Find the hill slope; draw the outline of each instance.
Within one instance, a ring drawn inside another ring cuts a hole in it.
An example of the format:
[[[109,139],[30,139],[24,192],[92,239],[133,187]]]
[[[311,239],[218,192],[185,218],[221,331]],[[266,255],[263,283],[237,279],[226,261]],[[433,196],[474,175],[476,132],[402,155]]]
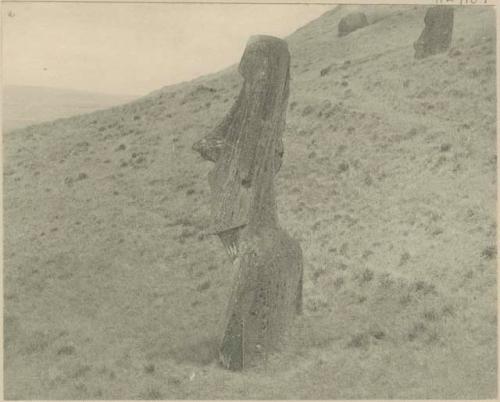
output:
[[[106,109],[113,106],[126,103],[131,101],[137,97],[132,96],[104,94],[65,89],[44,87],[24,86],[16,86],[12,85],[3,87],[2,92],[2,99],[3,105],[2,114],[2,127],[4,131],[21,128],[31,125],[60,118],[68,117],[101,109]]]
[[[492,8],[456,8],[453,52],[415,62],[412,44],[423,28],[424,7],[363,6],[371,25],[340,39],[336,37],[339,18],[354,7],[342,6],[299,30],[288,38],[292,59],[290,104],[284,141],[286,158],[276,181],[281,222],[301,243],[305,261],[305,311],[292,330],[289,350],[269,358],[263,368],[235,374],[221,369],[213,359],[233,272],[219,242],[202,234],[209,222],[207,171],[211,166],[191,151],[191,144],[211,129],[227,112],[242,83],[234,67],[217,74],[165,88],[127,105],[12,132],[4,137],[5,297],[5,398],[101,399],[167,398],[240,399],[436,398],[457,399],[496,398],[496,219],[495,17]]]

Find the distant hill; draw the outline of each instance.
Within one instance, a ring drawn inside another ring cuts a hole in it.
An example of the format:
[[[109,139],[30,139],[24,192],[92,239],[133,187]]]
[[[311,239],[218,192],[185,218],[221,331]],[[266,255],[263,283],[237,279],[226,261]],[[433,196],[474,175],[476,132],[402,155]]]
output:
[[[81,114],[90,112],[129,102],[138,96],[126,95],[117,95],[97,93],[76,90],[34,86],[23,86],[14,85],[3,87],[2,95],[3,109],[3,118],[2,125],[4,131],[25,127],[34,124]]]
[[[492,7],[456,7],[452,51],[415,61],[413,43],[422,32],[427,6],[389,6],[339,7],[308,24],[287,38],[291,55],[290,97],[282,167],[275,179],[281,225],[300,242],[304,256],[304,312],[290,332],[290,349],[269,357],[263,367],[233,374],[217,366],[215,352],[235,270],[218,239],[203,234],[210,224],[208,172],[214,165],[201,159],[190,146],[213,129],[228,112],[243,83],[234,66],[219,73],[164,88],[125,105],[25,128],[4,136],[4,390],[6,399],[492,399],[497,397],[496,218],[496,18]],[[338,20],[354,9],[365,12],[370,25],[339,39]]]

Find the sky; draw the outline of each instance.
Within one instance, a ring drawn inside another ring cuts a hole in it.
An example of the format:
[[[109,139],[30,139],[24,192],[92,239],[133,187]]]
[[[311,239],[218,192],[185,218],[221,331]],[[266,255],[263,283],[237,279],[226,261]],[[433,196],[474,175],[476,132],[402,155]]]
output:
[[[167,85],[189,80],[205,74],[218,71],[239,61],[249,36],[256,34],[267,34],[284,37],[334,7],[318,5],[282,5],[148,4],[21,3],[5,3],[2,7],[2,56],[3,85],[23,85],[65,88],[112,94],[142,95]]]

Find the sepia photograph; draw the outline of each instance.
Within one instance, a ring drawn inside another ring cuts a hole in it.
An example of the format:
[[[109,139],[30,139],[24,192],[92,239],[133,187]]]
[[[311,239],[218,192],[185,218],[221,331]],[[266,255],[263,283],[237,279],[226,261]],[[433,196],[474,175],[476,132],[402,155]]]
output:
[[[200,2],[46,0],[2,2],[3,334],[3,392],[5,400],[278,400],[417,399],[480,400],[497,398],[497,11],[494,2],[460,0],[434,1],[418,4]]]

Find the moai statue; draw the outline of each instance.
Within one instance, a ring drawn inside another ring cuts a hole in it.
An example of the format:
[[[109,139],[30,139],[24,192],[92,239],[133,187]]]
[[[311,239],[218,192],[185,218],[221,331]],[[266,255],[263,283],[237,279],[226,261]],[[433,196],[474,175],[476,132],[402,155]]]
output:
[[[415,55],[415,59],[420,59],[447,51],[451,44],[454,18],[454,11],[452,7],[448,6],[435,6],[429,8],[426,13],[424,20],[425,26],[418,40],[414,43]]]
[[[238,68],[245,81],[235,103],[220,124],[208,135],[193,145],[193,149],[215,164],[208,177],[211,193],[211,208],[213,223],[210,232],[219,236],[237,272],[226,313],[224,329],[219,350],[219,359],[224,366],[232,370],[240,370],[281,345],[292,318],[302,310],[302,287],[303,267],[301,247],[279,225],[273,178],[280,168],[283,154],[282,134],[285,128],[285,121],[289,92],[289,76],[290,56],[286,42],[275,37],[258,35],[250,38]]]
[[[368,25],[368,21],[366,15],[361,12],[352,12],[343,17],[340,21],[338,25],[338,36],[341,37],[345,36],[354,31],[364,27]]]

